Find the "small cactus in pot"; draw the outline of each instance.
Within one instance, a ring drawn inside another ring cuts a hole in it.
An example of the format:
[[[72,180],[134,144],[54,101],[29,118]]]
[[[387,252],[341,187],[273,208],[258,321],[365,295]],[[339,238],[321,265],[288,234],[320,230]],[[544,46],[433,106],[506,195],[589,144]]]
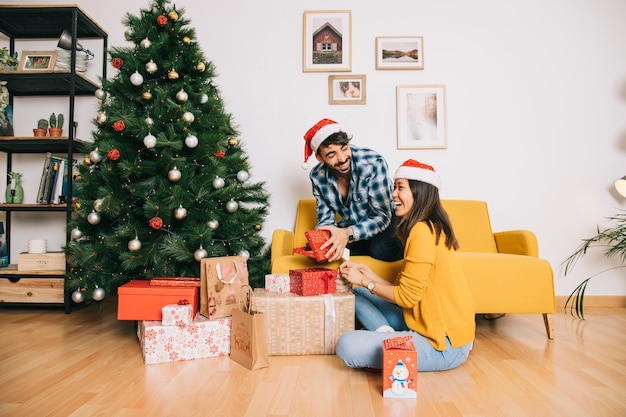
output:
[[[49,135],[52,137],[60,137],[62,133],[62,130],[64,122],[64,118],[63,114],[59,114],[57,117],[54,112],[50,116],[49,120],[50,124],[49,131]]]
[[[48,127],[48,121],[45,119],[39,119],[38,123],[37,124],[37,128],[33,129],[34,136],[38,137],[42,136],[46,136]]]

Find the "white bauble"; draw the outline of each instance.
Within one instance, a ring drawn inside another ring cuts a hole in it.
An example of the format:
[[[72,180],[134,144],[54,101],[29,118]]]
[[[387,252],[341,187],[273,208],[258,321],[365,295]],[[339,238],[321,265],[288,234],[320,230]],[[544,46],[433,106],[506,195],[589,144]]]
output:
[[[176,168],[178,167],[173,167],[168,173],[168,179],[173,182],[177,182],[181,179],[182,175],[181,171]]]
[[[194,148],[198,145],[199,141],[197,137],[194,135],[188,135],[185,139],[185,145],[189,148]]]
[[[146,117],[144,120],[146,125],[149,126],[153,126],[154,124],[154,120],[150,117]]]
[[[208,256],[208,252],[201,246],[194,252],[194,259],[199,262],[200,262],[200,260],[207,257]]]
[[[180,220],[184,219],[187,215],[187,209],[181,205],[175,210],[174,214],[176,219]]]
[[[102,112],[98,112],[96,118],[96,122],[100,125],[102,125],[106,123],[108,119],[106,112],[100,111]]]
[[[250,253],[246,250],[244,249],[240,251],[239,256],[240,256],[246,259],[246,260],[250,258]]]
[[[73,292],[71,297],[73,302],[77,303],[81,303],[84,301],[85,297],[85,293],[79,290],[77,290]]]
[[[242,170],[237,173],[237,178],[240,182],[244,182],[245,181],[249,178],[249,174],[245,171]]]
[[[238,204],[236,201],[232,200],[231,200],[226,203],[226,209],[229,213],[233,213],[237,211],[238,209]]]
[[[200,103],[202,104],[206,104],[208,101],[208,95],[206,94],[202,94],[200,99]]]
[[[211,228],[212,230],[216,230],[219,226],[219,222],[218,221],[213,219],[214,220],[210,220],[207,222],[207,226]]]
[[[83,232],[77,227],[76,227],[72,229],[70,234],[71,236],[71,240],[75,240],[74,241],[81,239],[83,235]]]
[[[95,301],[100,301],[104,299],[106,295],[105,289],[97,287],[99,288],[95,288],[93,292],[92,297]]]
[[[100,214],[94,211],[93,211],[87,216],[87,220],[90,224],[95,225],[101,222],[101,218]]]
[[[195,118],[194,114],[188,111],[186,112],[184,112],[182,116],[183,120],[189,123],[192,123],[195,119]]]
[[[102,100],[106,98],[106,93],[105,91],[101,89],[97,89],[95,92],[95,97],[101,100]]]
[[[182,89],[176,93],[176,100],[181,103],[183,103],[187,101],[188,99],[188,94]]]
[[[157,138],[153,135],[150,132],[149,134],[145,136],[143,140],[143,144],[148,148],[153,148],[155,147],[157,142]]]
[[[139,237],[135,237],[135,238],[129,241],[127,246],[130,251],[136,251],[140,250],[142,246],[142,242],[137,238]]]
[[[99,211],[100,211],[104,203],[103,199],[95,199],[93,205],[94,210]]]
[[[157,73],[158,68],[157,64],[152,60],[150,60],[145,66],[146,70],[149,74],[154,74],[156,71]]]
[[[143,76],[137,71],[135,71],[130,77],[130,82],[135,86],[140,86],[143,82]]]
[[[98,151],[98,147],[90,152],[89,157],[91,161],[91,162],[96,163],[100,162],[102,158],[102,157]]]
[[[140,43],[140,45],[141,47],[146,49],[150,47],[151,46],[151,42],[148,38],[144,38]]]
[[[213,181],[212,184],[215,189],[220,189],[224,187],[225,183],[224,179],[220,177],[216,177]]]

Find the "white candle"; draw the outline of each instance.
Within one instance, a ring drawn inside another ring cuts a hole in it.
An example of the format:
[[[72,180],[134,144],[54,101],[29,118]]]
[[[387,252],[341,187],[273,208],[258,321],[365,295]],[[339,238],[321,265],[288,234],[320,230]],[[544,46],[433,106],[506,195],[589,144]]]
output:
[[[11,181],[10,188],[11,190],[15,190],[16,188],[16,182],[15,178],[12,178]]]

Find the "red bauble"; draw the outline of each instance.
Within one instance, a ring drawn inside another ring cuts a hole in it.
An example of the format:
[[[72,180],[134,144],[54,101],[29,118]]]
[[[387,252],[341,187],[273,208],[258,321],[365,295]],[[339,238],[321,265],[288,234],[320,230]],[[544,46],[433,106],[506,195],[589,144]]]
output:
[[[222,159],[225,155],[225,151],[223,150],[218,151],[220,152],[215,152],[214,155],[216,157],[219,159]]]
[[[123,61],[121,58],[117,57],[112,59],[112,66],[117,69],[121,68],[123,65]]]
[[[113,128],[116,132],[120,132],[124,131],[125,127],[125,123],[123,120],[119,120],[115,122],[112,124]]]
[[[167,17],[163,15],[159,15],[157,18],[157,24],[162,27],[164,27],[168,22],[168,21]]]
[[[115,149],[112,149],[108,151],[107,156],[111,161],[115,161],[119,159],[121,155],[120,154],[119,150]]]
[[[163,220],[159,217],[154,217],[149,220],[149,225],[152,229],[157,230],[159,230],[163,225]]]

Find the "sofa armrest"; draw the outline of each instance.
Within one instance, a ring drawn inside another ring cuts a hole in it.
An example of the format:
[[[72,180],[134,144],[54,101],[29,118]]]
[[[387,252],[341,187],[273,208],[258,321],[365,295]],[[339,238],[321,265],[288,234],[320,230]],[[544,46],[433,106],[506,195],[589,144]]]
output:
[[[272,262],[278,257],[282,256],[291,255],[293,254],[294,244],[294,233],[290,231],[282,229],[277,229],[272,233],[271,252],[271,256]]]
[[[526,230],[513,230],[511,231],[506,231],[494,233],[497,249],[499,253],[515,254],[538,257],[538,245],[536,237],[533,232]]]

